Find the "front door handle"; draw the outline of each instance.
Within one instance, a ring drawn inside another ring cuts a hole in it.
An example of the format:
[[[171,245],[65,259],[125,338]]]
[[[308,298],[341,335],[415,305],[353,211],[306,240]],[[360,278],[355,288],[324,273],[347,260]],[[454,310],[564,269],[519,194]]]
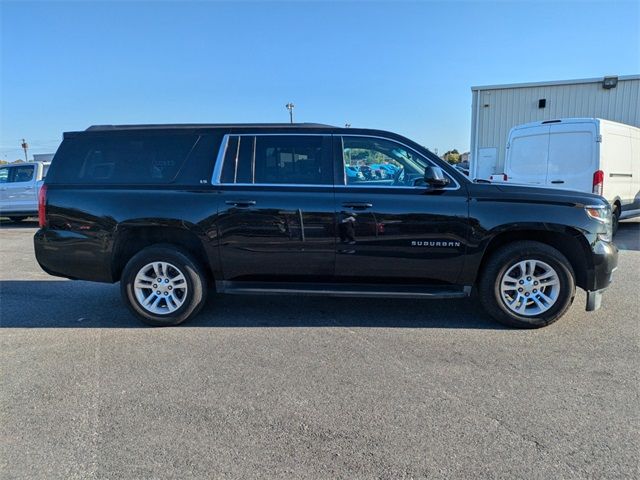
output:
[[[224,202],[228,205],[231,205],[240,208],[245,208],[256,205],[256,201],[250,200],[228,200]]]
[[[341,205],[345,208],[349,208],[358,210],[361,209],[367,209],[373,207],[373,204],[364,202],[346,202]]]
[[[555,180],[550,182],[553,184],[561,184],[565,183],[564,180]]]

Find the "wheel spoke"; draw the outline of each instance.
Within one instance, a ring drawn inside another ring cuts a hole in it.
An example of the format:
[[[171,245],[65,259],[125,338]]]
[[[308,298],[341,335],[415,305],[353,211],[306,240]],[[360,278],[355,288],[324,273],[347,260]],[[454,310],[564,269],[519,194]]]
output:
[[[137,279],[134,284],[135,289],[136,288],[145,289],[151,289],[152,285],[151,280],[143,279]]]
[[[536,294],[531,297],[534,302],[540,309],[542,311],[546,310],[548,307],[541,302],[538,295]]]
[[[147,296],[144,300],[142,304],[143,306],[147,307],[151,306],[151,305],[156,298],[158,298],[157,294],[154,292],[153,292]]]
[[[540,298],[549,306],[551,306],[554,302],[554,300],[541,291],[539,291],[538,294],[539,298]]]
[[[551,269],[546,269],[545,272],[540,275],[536,277],[539,282],[548,278],[552,278],[557,277],[557,275],[555,271]]]
[[[514,268],[513,270],[513,268],[509,270],[505,276],[506,277],[505,280],[508,278],[509,279],[512,281],[517,282],[519,279],[519,277],[513,275]]]
[[[166,299],[167,303],[167,307],[171,313],[172,312],[179,308],[181,302],[177,301],[173,294],[170,294]]]
[[[515,306],[516,311],[521,314],[525,312],[527,305],[527,298],[520,295],[519,294],[518,299],[521,303],[519,305]]]

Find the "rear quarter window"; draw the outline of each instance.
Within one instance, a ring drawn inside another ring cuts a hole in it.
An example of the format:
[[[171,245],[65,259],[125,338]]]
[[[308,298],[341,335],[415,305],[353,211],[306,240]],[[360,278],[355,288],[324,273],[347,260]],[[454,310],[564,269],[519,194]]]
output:
[[[199,138],[197,134],[111,132],[110,134],[88,134],[67,138],[62,143],[52,163],[47,176],[47,183],[94,184],[163,184],[173,182]]]

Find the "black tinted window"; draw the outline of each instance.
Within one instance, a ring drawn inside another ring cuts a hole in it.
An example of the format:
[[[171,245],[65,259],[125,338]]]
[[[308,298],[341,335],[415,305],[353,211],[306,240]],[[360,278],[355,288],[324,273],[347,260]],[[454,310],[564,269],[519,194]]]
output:
[[[257,136],[255,150],[255,183],[294,184],[332,184],[332,169],[331,160],[328,148],[323,148],[324,136],[278,136]]]
[[[32,180],[34,175],[34,166],[20,166],[16,167],[12,167],[11,172],[11,177],[8,182],[27,182]]]
[[[48,179],[49,183],[99,183],[112,184],[145,183],[151,184],[168,183],[174,179],[197,140],[198,135],[178,134],[166,134],[129,133],[123,134],[79,136],[64,140],[52,164]]]

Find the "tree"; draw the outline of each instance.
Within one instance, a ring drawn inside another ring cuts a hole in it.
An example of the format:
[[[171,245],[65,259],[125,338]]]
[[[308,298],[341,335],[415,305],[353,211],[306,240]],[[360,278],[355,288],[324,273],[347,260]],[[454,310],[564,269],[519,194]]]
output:
[[[460,162],[460,154],[457,149],[453,149],[446,152],[445,153],[442,157],[447,162],[452,164],[456,164]]]

